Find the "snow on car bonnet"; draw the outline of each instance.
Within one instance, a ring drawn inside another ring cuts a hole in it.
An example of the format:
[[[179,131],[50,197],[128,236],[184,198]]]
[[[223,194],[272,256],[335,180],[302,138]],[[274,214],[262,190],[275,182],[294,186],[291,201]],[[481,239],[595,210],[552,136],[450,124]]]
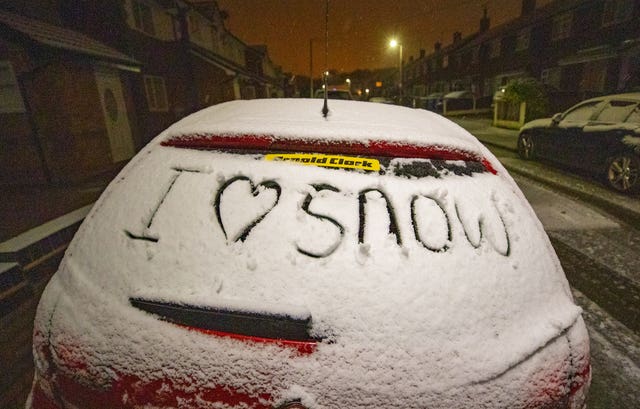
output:
[[[58,320],[86,318],[80,322],[96,322],[77,337],[128,370],[141,363],[131,356],[131,345],[145,350],[146,361],[163,363],[179,371],[197,357],[212,356],[212,362],[196,362],[189,375],[224,379],[232,371],[273,374],[271,382],[291,382],[329,395],[336,384],[353,384],[386,367],[399,383],[435,389],[486,380],[521,362],[573,324],[581,311],[572,302],[564,275],[540,223],[495,159],[469,134],[439,116],[427,112],[377,104],[331,101],[329,119],[322,118],[317,100],[270,100],[227,103],[201,111],[172,126],[132,160],[100,199],[72,243],[56,278],[86,301],[86,309],[55,313]],[[213,337],[205,338],[131,307],[131,299],[279,314],[311,320],[310,335],[321,341],[316,352],[283,368],[270,363],[281,356],[256,348],[244,356],[215,352],[230,346]],[[193,135],[218,136],[238,135],[269,136],[278,140],[375,141],[443,147],[468,154],[460,160],[396,157],[307,150],[295,154],[318,161],[333,154],[345,167],[305,166],[291,160],[270,160],[267,155],[283,153],[275,150],[244,152],[240,146],[207,150],[161,144]],[[346,162],[377,161],[378,170],[346,166]],[[105,308],[121,312],[118,319],[105,320]],[[481,165],[484,157],[498,169],[498,175]],[[55,311],[66,311],[62,301]],[[335,370],[347,364],[349,370]]]

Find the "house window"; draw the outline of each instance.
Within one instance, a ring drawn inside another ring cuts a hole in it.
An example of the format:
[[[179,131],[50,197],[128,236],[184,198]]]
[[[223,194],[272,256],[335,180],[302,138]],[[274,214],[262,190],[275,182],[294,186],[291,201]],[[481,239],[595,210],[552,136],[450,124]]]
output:
[[[133,0],[132,4],[134,21],[135,28],[146,33],[151,35],[155,35],[155,28],[153,22],[153,14],[150,6],[142,1],[138,0]]]
[[[151,76],[145,75],[144,78],[145,88],[149,110],[149,111],[164,112],[168,111],[168,106],[166,90],[164,79],[158,76]]]
[[[524,29],[519,32],[516,41],[516,51],[523,51],[528,49],[529,48],[530,40],[530,30],[528,29]]]
[[[558,88],[560,84],[561,74],[561,69],[558,67],[551,68],[542,70],[540,78],[540,82],[543,84],[550,85],[554,87]]]
[[[602,20],[602,26],[605,27],[621,23],[630,20],[633,15],[634,0],[606,0]]]
[[[496,58],[500,56],[501,52],[501,39],[496,39],[491,42],[490,47],[490,58]]]
[[[572,13],[568,12],[555,17],[553,20],[552,27],[551,40],[556,41],[567,38],[571,35],[572,21]]]
[[[245,86],[243,90],[243,99],[256,99],[256,90],[254,86]]]
[[[607,60],[601,60],[599,61],[594,61],[584,64],[581,82],[580,83],[580,89],[586,91],[603,92],[605,88],[605,84],[607,71]]]
[[[20,113],[25,112],[25,108],[21,93],[11,64],[9,61],[0,61],[0,113]]]
[[[202,40],[203,39],[202,32],[200,26],[199,18],[195,16],[191,15],[189,15],[188,19],[190,36],[194,39],[198,40]]]
[[[472,52],[472,56],[471,63],[474,65],[479,64],[479,59],[480,61],[479,54],[480,56],[480,51],[479,47],[475,47]]]

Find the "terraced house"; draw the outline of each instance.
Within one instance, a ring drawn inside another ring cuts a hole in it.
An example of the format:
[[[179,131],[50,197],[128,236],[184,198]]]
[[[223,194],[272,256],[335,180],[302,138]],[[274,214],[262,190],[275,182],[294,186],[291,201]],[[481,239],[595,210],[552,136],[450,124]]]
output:
[[[552,1],[538,8],[535,0],[522,0],[521,12],[518,18],[495,27],[490,27],[489,12],[485,9],[477,31],[463,38],[460,33],[454,33],[452,42],[447,47],[437,42],[432,53],[424,54],[408,63],[405,68],[406,87],[415,97],[423,97],[430,93],[463,90],[472,91],[479,100],[489,105],[494,93],[514,78],[533,77],[545,84],[552,96],[552,109],[559,111],[582,99],[592,96],[637,89],[640,85],[640,3],[633,0],[572,0]]]
[[[61,182],[82,180],[116,168],[167,126],[186,115],[207,106],[228,100],[284,96],[282,71],[270,60],[265,46],[249,46],[226,29],[224,23],[226,15],[213,0],[117,0],[113,1],[81,0],[40,0],[27,2],[8,0],[0,5],[0,73],[2,94],[0,112],[0,184],[40,181]]]

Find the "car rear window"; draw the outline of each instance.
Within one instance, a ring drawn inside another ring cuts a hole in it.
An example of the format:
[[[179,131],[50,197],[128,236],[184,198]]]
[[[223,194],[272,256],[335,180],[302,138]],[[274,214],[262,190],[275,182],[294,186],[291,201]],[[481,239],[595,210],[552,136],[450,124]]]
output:
[[[318,139],[283,139],[272,136],[256,135],[183,135],[172,137],[162,142],[163,146],[189,149],[219,151],[232,153],[253,155],[259,160],[282,161],[338,169],[369,171],[409,178],[438,177],[449,174],[464,175],[487,172],[495,174],[497,172],[486,159],[475,153],[447,147],[409,144],[376,140],[364,142],[348,141],[330,141]]]

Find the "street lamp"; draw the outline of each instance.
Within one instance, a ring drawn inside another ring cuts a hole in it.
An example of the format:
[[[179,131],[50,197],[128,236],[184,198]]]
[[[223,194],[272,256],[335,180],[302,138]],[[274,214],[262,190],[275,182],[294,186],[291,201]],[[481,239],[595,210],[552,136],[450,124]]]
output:
[[[346,82],[348,86],[349,92],[351,91],[351,81],[348,77],[345,81]]]
[[[403,50],[403,45],[396,40],[397,39],[392,39],[389,43],[390,48],[394,48],[398,47],[399,49],[399,95],[402,102],[403,92],[403,56],[402,58]]]

